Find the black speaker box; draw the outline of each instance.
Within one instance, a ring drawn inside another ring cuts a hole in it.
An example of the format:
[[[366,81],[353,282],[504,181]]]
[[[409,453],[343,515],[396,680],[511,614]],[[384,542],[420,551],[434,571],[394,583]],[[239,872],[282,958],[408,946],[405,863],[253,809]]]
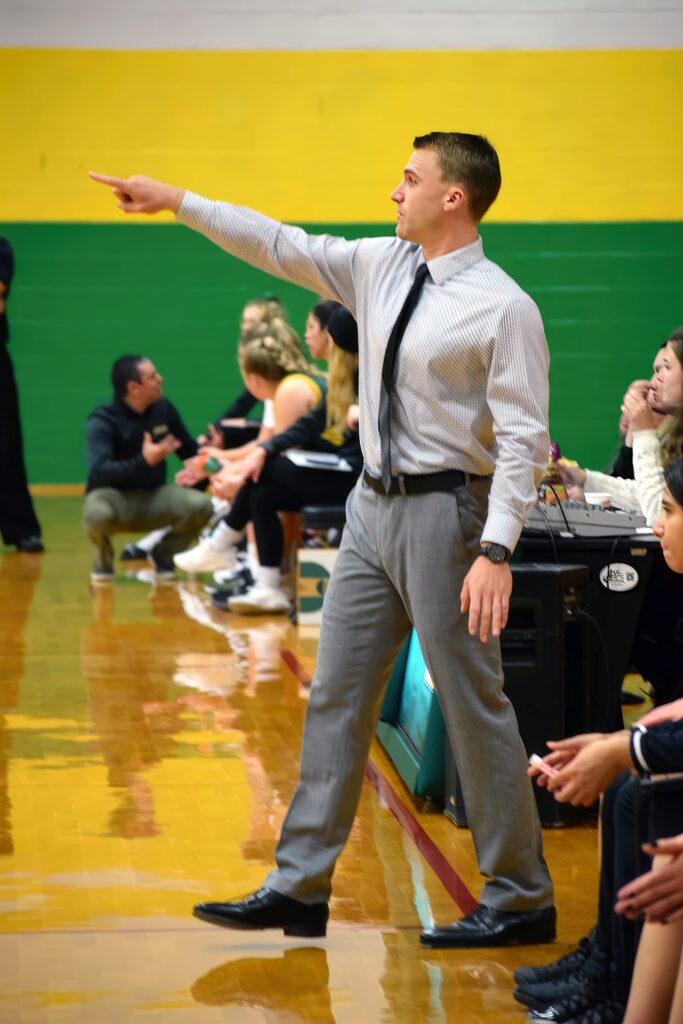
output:
[[[591,729],[593,711],[592,706],[593,688],[590,672],[591,661],[585,623],[574,614],[585,607],[589,573],[585,566],[536,563],[512,564],[514,583],[507,626],[501,634],[501,649],[506,692],[516,712],[521,736],[528,754],[547,754],[546,740],[562,738]],[[445,813],[459,825],[467,826],[466,810],[452,750],[447,742],[445,757]],[[568,824],[585,817],[585,812],[557,803],[546,791],[533,784],[542,825],[549,826]],[[495,761],[495,750],[490,757]]]

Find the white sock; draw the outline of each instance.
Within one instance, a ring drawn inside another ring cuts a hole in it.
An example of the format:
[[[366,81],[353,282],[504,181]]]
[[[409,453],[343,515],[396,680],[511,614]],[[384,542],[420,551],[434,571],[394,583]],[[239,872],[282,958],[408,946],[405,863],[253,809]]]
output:
[[[226,552],[231,546],[235,546],[242,538],[244,531],[237,531],[228,526],[225,522],[221,521],[210,536],[210,545],[211,549],[217,552]]]
[[[256,584],[268,587],[272,589],[280,589],[281,585],[281,575],[279,567],[269,567],[259,566],[256,575]]]
[[[136,545],[148,554],[156,547],[170,530],[170,525],[153,531],[136,542]]]
[[[250,571],[255,578],[260,566],[257,547],[255,543],[247,543],[247,564]]]

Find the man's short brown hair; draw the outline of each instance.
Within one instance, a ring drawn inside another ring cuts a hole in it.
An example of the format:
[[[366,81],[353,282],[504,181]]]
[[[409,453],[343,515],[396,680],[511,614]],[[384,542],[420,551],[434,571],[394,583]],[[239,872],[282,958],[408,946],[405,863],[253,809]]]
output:
[[[498,156],[494,148],[484,136],[457,132],[433,132],[415,138],[413,143],[414,149],[433,149],[436,153],[444,181],[461,185],[465,192],[470,212],[475,221],[479,222],[497,197],[501,184],[501,175]]]

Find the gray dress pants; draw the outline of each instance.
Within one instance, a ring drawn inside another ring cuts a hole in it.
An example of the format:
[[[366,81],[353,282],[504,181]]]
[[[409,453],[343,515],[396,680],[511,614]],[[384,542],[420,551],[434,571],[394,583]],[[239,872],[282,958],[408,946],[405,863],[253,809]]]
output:
[[[303,739],[300,780],[287,815],[276,853],[277,868],[264,883],[276,891],[309,904],[328,900],[335,862],[349,834],[359,798],[366,763],[386,683],[402,643],[413,624],[440,701],[462,785],[479,870],[486,878],[480,902],[505,912],[538,909],[552,905],[552,883],[543,857],[541,831],[515,713],[503,690],[499,641],[490,639],[487,645],[469,635],[459,598],[463,580],[478,550],[488,504],[489,481],[481,479],[447,493],[399,496],[379,495],[360,478],[347,503],[347,522],[336,566],[325,597],[316,670],[311,688]]]

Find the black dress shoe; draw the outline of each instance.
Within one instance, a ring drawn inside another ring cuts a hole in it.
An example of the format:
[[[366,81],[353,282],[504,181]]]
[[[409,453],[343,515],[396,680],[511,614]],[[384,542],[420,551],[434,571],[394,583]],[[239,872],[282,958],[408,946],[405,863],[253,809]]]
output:
[[[282,929],[285,935],[304,937],[325,937],[329,911],[328,902],[310,905],[294,900],[266,887],[262,888],[237,901],[198,904],[193,909],[194,916],[210,923],[229,928],[252,930]]]
[[[19,552],[30,553],[42,553],[45,549],[40,537],[36,535],[31,535],[20,539],[16,544],[16,547]]]
[[[425,929],[420,936],[420,944],[434,948],[472,948],[544,943],[553,941],[556,933],[556,912],[554,907],[524,912],[504,912],[480,904],[472,913],[450,926]]]

